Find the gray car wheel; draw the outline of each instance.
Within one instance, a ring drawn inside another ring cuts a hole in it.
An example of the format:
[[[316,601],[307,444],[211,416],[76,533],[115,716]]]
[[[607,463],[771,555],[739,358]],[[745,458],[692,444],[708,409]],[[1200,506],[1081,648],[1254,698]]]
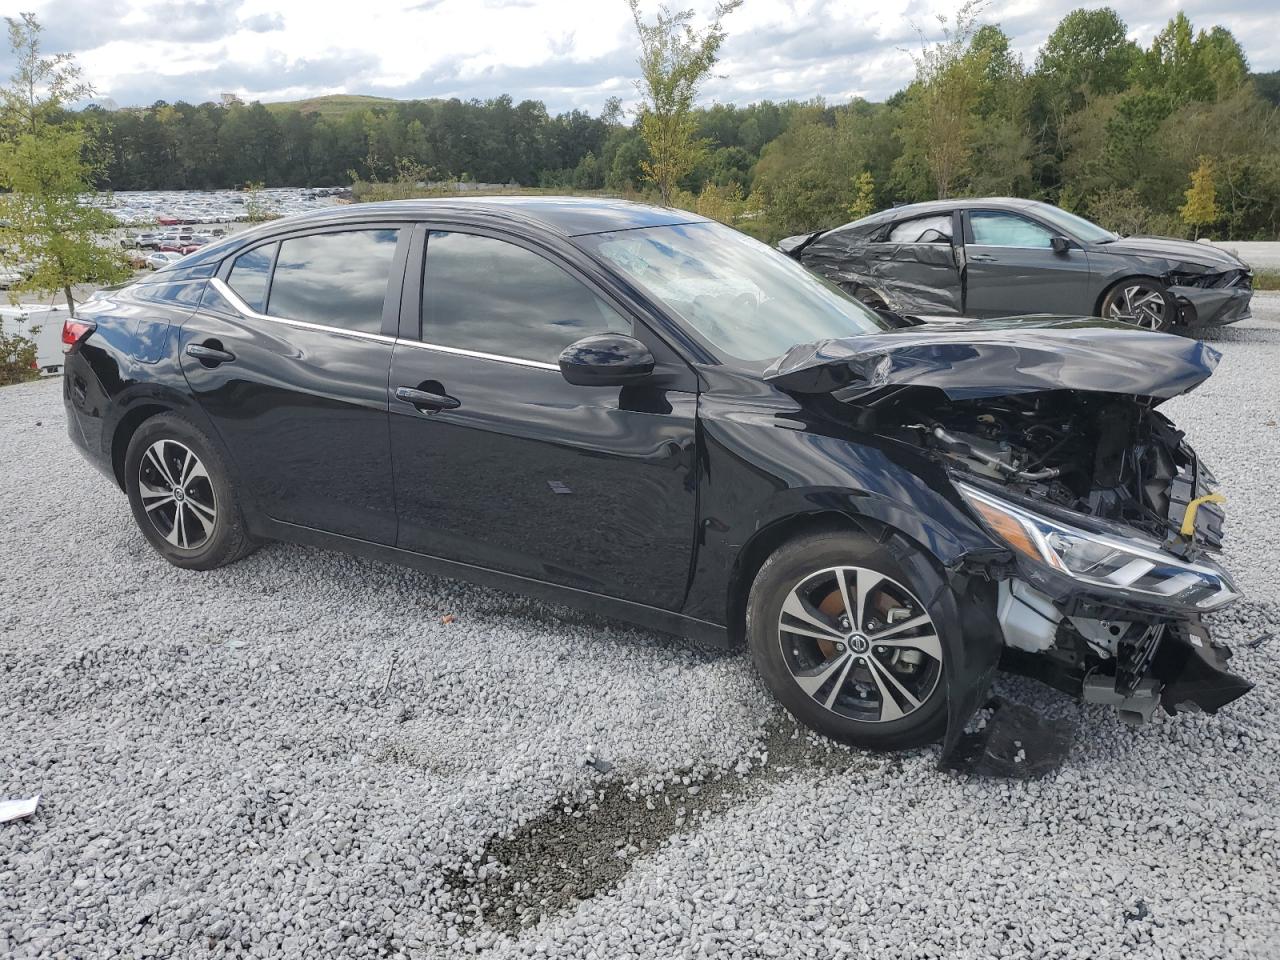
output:
[[[1122,281],[1111,288],[1104,299],[1100,313],[1105,318],[1156,331],[1166,330],[1173,322],[1173,307],[1164,284],[1152,278],[1133,278]]]

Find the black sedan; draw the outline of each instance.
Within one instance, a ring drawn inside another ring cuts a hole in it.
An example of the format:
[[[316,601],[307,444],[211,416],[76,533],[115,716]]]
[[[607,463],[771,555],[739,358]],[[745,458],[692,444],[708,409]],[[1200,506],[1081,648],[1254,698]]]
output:
[[[140,531],[168,562],[202,571],[238,560],[269,538],[330,547],[557,601],[721,644],[745,641],[766,684],[797,717],[830,736],[877,748],[900,748],[944,736],[951,751],[1002,661],[1139,720],[1156,706],[1213,710],[1250,688],[1223,668],[1229,651],[1209,641],[1200,616],[1237,598],[1230,577],[1214,562],[1223,516],[1209,471],[1154,405],[1205,380],[1218,356],[1202,343],[1097,321],[1027,320],[893,329],[873,311],[776,252],[724,226],[678,211],[610,201],[534,198],[357,205],[271,223],[215,244],[132,284],[96,295],[66,327],[65,401],[71,438],[127,495]]]
[[[788,238],[778,248],[878,310],[909,315],[991,317],[1037,313],[1103,317],[1155,330],[1228,324],[1249,317],[1252,277],[1249,267],[1230,253],[1210,245],[1160,237],[1122,237],[1055,206],[1035,201],[1001,198],[928,202],[897,207],[828,231]]]

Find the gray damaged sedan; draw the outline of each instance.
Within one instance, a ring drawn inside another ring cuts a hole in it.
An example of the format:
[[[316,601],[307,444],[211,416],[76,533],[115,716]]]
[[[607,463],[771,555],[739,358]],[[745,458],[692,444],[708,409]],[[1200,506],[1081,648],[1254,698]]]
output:
[[[1229,324],[1249,317],[1253,273],[1245,263],[1224,250],[1202,243],[1158,237],[1122,237],[1080,217],[1046,203],[1018,199],[990,198],[930,202],[896,207],[828,231],[786,238],[778,248],[878,310],[906,315],[993,317],[1038,313],[1104,317],[1156,330]]]

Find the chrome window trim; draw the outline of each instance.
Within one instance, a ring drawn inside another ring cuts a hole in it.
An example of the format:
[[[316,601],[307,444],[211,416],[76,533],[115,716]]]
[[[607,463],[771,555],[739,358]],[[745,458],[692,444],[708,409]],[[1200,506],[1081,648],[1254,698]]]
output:
[[[556,364],[502,355],[498,355],[426,342],[403,339],[395,341],[400,345],[443,353],[493,361],[522,366],[559,372],[560,367]]]
[[[211,286],[230,302],[237,312],[248,318],[282,324],[295,327],[391,344],[398,343],[397,339],[386,335],[337,327],[264,314],[258,312],[249,307],[227,283],[220,278],[215,277],[210,280]]]
[[[291,326],[297,328],[358,338],[367,340],[504,363],[559,372],[559,366],[555,364],[521,358],[498,355],[400,338],[280,317],[259,313],[248,306],[224,280],[215,276],[209,280],[210,285],[231,304],[236,311],[246,318]]]

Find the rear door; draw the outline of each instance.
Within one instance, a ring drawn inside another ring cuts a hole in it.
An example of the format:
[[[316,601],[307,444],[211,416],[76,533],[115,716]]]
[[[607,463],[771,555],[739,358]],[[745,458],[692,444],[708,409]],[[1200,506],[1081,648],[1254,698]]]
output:
[[[392,222],[298,232],[262,243],[224,264],[218,279],[212,280],[199,310],[182,328],[182,365],[189,384],[230,451],[243,484],[260,509],[275,520],[385,544],[395,543],[396,522],[389,440],[387,385],[410,230]]]
[[[928,315],[960,315],[962,297],[960,271],[953,243],[953,214],[948,210],[897,222],[887,227],[866,248],[871,287],[879,291],[891,308],[898,312]]]
[[[390,377],[392,446],[402,548],[519,576],[668,609],[678,609],[686,589],[696,523],[695,443],[696,381],[690,369],[632,318],[624,304],[590,283],[570,262],[516,237],[477,228],[443,225],[420,234],[426,261],[407,286],[405,310]],[[659,366],[653,382],[624,388],[571,386],[556,365],[562,349],[584,336],[619,331],[646,340]],[[440,397],[434,407],[395,399],[402,387]]]
[[[1089,256],[1072,241],[1070,249],[1060,253],[1051,247],[1055,231],[1033,219],[1009,211],[971,210],[965,212],[965,314],[977,317],[992,317],[1034,313],[1067,314],[1089,314]]]

